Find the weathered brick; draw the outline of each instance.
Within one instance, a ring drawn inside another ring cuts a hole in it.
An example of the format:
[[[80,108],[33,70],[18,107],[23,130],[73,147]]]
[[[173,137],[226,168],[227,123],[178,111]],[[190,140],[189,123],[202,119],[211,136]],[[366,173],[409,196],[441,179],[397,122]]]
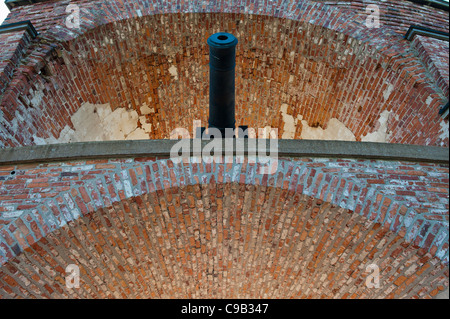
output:
[[[7,285],[0,290],[1,296],[14,297],[22,276],[44,288],[43,297],[67,295],[62,278],[54,276],[66,268],[64,257],[58,254],[70,247],[79,256],[67,256],[90,266],[81,269],[84,281],[80,297],[231,297],[245,296],[346,298],[418,296],[426,298],[437,294],[437,287],[448,286],[448,278],[439,278],[435,270],[448,260],[448,242],[438,234],[448,235],[448,165],[370,160],[283,158],[276,176],[252,174],[261,163],[231,163],[217,164],[191,163],[175,164],[165,155],[157,158],[108,159],[0,167],[0,240],[2,268],[29,261],[48,272],[43,282],[38,274],[20,273],[11,278],[0,276]],[[303,138],[308,129],[325,129],[335,118],[359,140],[377,131],[383,112],[389,110],[387,142],[448,147],[448,138],[442,134],[442,119],[435,115],[449,81],[444,82],[449,60],[439,60],[448,49],[448,44],[418,37],[411,45],[401,38],[408,25],[420,18],[425,25],[448,31],[448,18],[441,11],[408,1],[375,2],[388,14],[382,14],[382,28],[374,31],[364,27],[364,7],[361,1],[298,1],[298,7],[242,2],[242,6],[213,0],[202,10],[167,2],[163,8],[159,2],[129,1],[125,7],[116,1],[71,1],[89,9],[92,20],[75,35],[64,27],[65,10],[57,10],[58,2],[46,1],[13,9],[9,22],[31,19],[43,36],[32,43],[22,33],[2,35],[1,59],[9,64],[0,64],[1,117],[0,148],[35,144],[37,138],[59,137],[65,126],[73,128],[71,117],[89,101],[108,103],[112,111],[126,109],[139,115],[142,126],[152,124],[151,139],[167,138],[174,127],[190,127],[194,118],[207,124],[207,86],[208,78],[206,38],[213,28],[250,36],[241,38],[237,50],[237,106],[238,121],[253,127],[279,127],[279,137]],[[364,285],[363,266],[376,260],[394,272],[385,292],[369,291]],[[42,233],[35,219],[26,214],[34,209],[38,211],[51,234]],[[410,268],[419,271],[404,274],[408,251],[421,258]],[[295,124],[292,131],[287,129],[291,117]],[[144,103],[155,112],[145,114]],[[13,120],[17,129],[8,129]]]

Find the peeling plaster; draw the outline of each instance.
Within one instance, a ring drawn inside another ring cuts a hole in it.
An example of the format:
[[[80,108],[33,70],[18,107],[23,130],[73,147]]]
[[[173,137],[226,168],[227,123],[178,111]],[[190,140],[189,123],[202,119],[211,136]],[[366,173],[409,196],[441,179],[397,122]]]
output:
[[[34,140],[37,145],[61,143],[81,142],[92,141],[124,140],[141,139],[149,139],[148,133],[152,130],[151,124],[146,123],[145,115],[140,117],[135,110],[128,110],[124,108],[119,108],[112,111],[109,104],[97,105],[85,103],[79,109],[71,118],[74,129],[67,126],[62,130],[58,139],[52,137],[44,139],[34,136]],[[138,128],[138,122],[143,126]]]
[[[172,65],[168,70],[171,75],[176,79],[174,80],[178,80],[178,74],[177,69],[175,65]]]
[[[282,137],[284,139],[294,139],[296,130],[296,127],[299,120],[299,118],[295,119],[292,115],[287,114],[288,105],[286,104],[282,104],[280,110],[283,119],[284,125],[284,129]]]
[[[354,134],[341,122],[337,118],[333,118],[329,120],[326,130],[320,127],[309,127],[307,121],[303,120],[301,121],[302,125],[302,129],[301,138],[304,139],[327,140],[335,140],[352,141],[356,141]]]
[[[145,116],[141,116],[140,118],[139,116],[139,121],[143,129],[146,133],[148,133],[152,131],[152,125],[151,123],[147,123],[146,121],[146,117]]]
[[[441,141],[441,146],[445,146],[445,143],[443,142],[445,139],[449,139],[449,122],[447,121],[441,121],[440,125],[441,127],[440,131],[438,132],[440,133],[439,138]]]
[[[298,123],[302,124],[301,139],[322,140],[333,140],[356,141],[354,134],[342,123],[338,119],[334,118],[330,119],[325,130],[320,127],[310,127],[307,121],[299,114],[296,119],[295,117],[287,113],[288,105],[286,104],[281,104],[280,110],[284,124],[284,129],[282,137],[284,139],[294,139]]]
[[[386,102],[387,99],[388,100],[389,97],[393,91],[394,87],[394,85],[390,84],[389,83],[387,89],[383,92],[383,96]]]
[[[151,113],[155,113],[155,109],[154,108],[150,108],[147,104],[143,103],[145,104],[141,106],[140,109],[142,115],[146,115]]]
[[[388,124],[389,118],[392,112],[393,111],[389,111],[386,110],[381,113],[379,120],[378,118],[379,123],[377,131],[370,133],[369,133],[365,136],[361,137],[361,141],[366,142],[376,142],[387,143],[392,133],[388,133]]]
[[[34,92],[31,89],[30,92],[33,97],[30,101],[31,105],[36,108],[40,105],[44,96],[43,90],[41,89],[38,90]]]

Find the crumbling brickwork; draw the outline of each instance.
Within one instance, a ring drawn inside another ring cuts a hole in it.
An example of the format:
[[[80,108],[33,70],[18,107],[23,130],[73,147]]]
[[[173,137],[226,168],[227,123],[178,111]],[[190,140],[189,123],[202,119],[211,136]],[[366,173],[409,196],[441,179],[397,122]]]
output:
[[[448,16],[448,11],[431,6],[422,4],[418,1],[391,0],[387,1],[367,0],[314,0],[314,1],[337,7],[341,9],[357,13],[366,19],[367,15],[369,5],[376,5],[379,9],[380,17],[380,25],[402,35],[404,35],[409,26],[414,25],[418,25],[438,30],[447,32],[449,31]]]
[[[135,127],[152,126],[146,133],[149,139],[168,138],[175,127],[191,128],[193,119],[207,121],[207,98],[208,60],[206,38],[213,32],[225,30],[236,34],[240,41],[237,50],[237,121],[252,127],[279,127],[279,137],[302,138],[302,131],[311,128],[327,129],[331,119],[348,130],[352,140],[366,140],[383,126],[384,138],[375,141],[395,143],[448,146],[448,134],[443,133],[442,120],[437,112],[448,99],[448,92],[429,70],[410,43],[388,27],[366,28],[365,17],[360,11],[345,10],[315,2],[302,1],[295,4],[282,2],[264,6],[258,3],[247,6],[245,2],[220,6],[222,14],[216,12],[214,3],[177,6],[166,1],[164,5],[142,1],[127,2],[123,5],[100,1],[45,1],[14,8],[7,23],[30,19],[41,34],[31,45],[14,72],[5,70],[3,76],[6,82],[1,91],[2,131],[0,135],[0,146],[7,147],[36,144],[39,139],[59,138],[65,127],[73,128],[71,117],[85,103],[109,103],[113,112],[117,108],[136,111],[141,118]],[[66,27],[71,13],[65,10],[69,4],[79,6],[80,28]],[[415,8],[421,6],[407,1],[402,1]],[[141,108],[153,110],[144,115]]]
[[[165,156],[154,158],[137,158],[131,154],[126,158],[115,158],[0,165],[0,298],[333,298],[432,298],[448,287],[449,223],[448,163],[327,157],[281,158],[276,175],[261,175],[255,171],[259,164],[234,156],[231,163],[206,163],[194,158],[187,164],[178,164]],[[402,38],[412,23],[448,32],[448,11],[406,0],[380,1],[252,1],[48,0],[31,4],[17,1],[4,25],[29,20],[40,34],[35,39],[25,30],[0,33],[0,149],[46,144],[115,139],[168,139],[175,128],[191,129],[208,121],[208,36],[219,31],[231,32],[239,39],[236,61],[236,122],[254,128],[278,128],[279,139],[325,139],[422,145],[449,148],[448,120],[437,113],[448,99],[448,42],[418,35],[411,41]],[[82,270],[81,289],[68,290],[65,285],[65,266],[76,263]],[[368,3],[380,6],[381,28],[368,28],[366,23]],[[371,263],[380,268],[381,287],[374,289],[366,285]],[[80,26],[73,26],[74,11],[80,14]]]
[[[444,92],[449,92],[449,42],[418,35],[417,35],[413,41],[413,45],[416,49],[420,58],[427,67],[429,71],[435,79],[437,86]]]
[[[5,285],[0,297],[73,297],[92,298],[119,297],[234,298],[239,297],[322,298],[430,298],[448,286],[448,165],[358,160],[309,159],[281,159],[275,175],[260,175],[257,170],[258,164],[235,158],[232,163],[209,163],[193,158],[189,164],[175,163],[169,159],[137,158],[126,159],[42,164],[2,168],[2,200],[5,204],[1,212],[0,247],[6,253],[1,257],[4,265],[0,270],[0,281]],[[83,289],[66,291],[63,280],[65,267],[72,263],[84,266]],[[376,264],[380,269],[382,284],[380,289],[371,289],[366,286],[368,264]],[[26,259],[42,268],[38,282],[30,278],[32,269],[24,265]]]

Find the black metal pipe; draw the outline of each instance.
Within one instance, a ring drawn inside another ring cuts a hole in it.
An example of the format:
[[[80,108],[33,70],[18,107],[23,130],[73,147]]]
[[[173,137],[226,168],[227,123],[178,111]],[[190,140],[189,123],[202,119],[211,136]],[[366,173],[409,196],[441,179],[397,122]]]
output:
[[[236,122],[235,119],[235,74],[236,46],[238,42],[237,38],[231,34],[223,32],[219,32],[214,34],[208,38],[207,42],[209,46],[210,66],[209,108],[209,118],[208,123],[210,128],[215,128],[219,129],[223,137],[234,137],[232,136],[225,136],[225,129],[230,128],[234,131]]]

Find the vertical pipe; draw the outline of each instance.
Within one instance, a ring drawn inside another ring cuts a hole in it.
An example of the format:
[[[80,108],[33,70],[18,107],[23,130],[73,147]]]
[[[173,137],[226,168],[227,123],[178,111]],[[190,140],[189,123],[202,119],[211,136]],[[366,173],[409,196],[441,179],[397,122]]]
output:
[[[238,40],[231,34],[223,32],[219,32],[214,34],[208,38],[207,42],[209,46],[210,68],[209,106],[209,118],[208,123],[210,128],[216,128],[220,130],[223,138],[225,135],[225,128],[235,129],[235,65],[236,55],[235,51]]]

